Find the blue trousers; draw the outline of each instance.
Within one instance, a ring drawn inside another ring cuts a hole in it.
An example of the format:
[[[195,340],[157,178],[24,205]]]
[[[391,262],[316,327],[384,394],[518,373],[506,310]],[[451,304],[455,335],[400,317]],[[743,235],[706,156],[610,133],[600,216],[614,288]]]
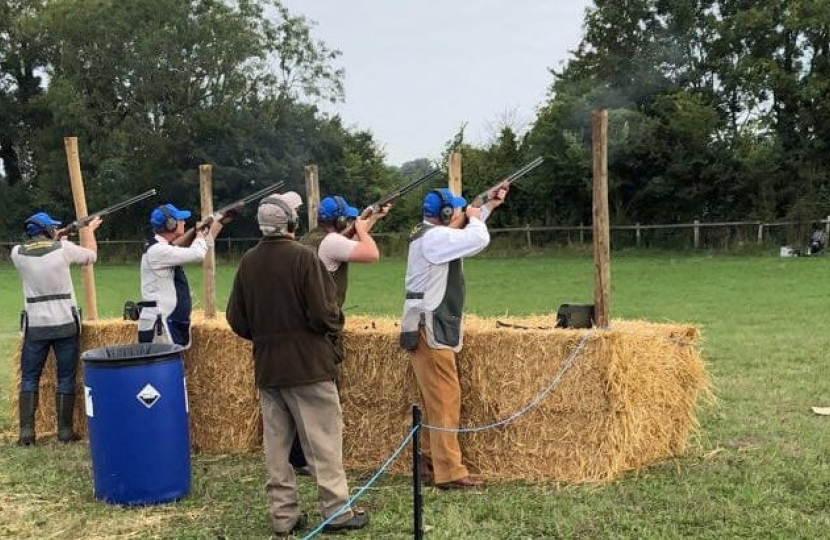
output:
[[[56,361],[57,383],[57,394],[75,394],[75,381],[79,350],[79,337],[76,335],[65,338],[46,340],[24,340],[21,355],[21,392],[37,392],[41,375],[51,346],[54,350]]]

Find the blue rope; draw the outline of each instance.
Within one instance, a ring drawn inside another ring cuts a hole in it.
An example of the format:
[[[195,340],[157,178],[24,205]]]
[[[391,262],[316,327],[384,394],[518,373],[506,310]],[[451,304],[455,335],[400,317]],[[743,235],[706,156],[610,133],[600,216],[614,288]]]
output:
[[[426,424],[422,424],[423,428],[435,431],[457,433],[470,433],[483,431],[506,425],[513,422],[537,406],[559,383],[566,372],[572,367],[593,331],[589,330],[583,337],[578,345],[565,362],[551,383],[545,388],[537,394],[531,402],[515,413],[503,420],[488,425],[465,428],[447,428]]]
[[[406,446],[412,439],[416,431],[420,428],[425,428],[436,431],[462,433],[478,432],[506,425],[513,422],[534,408],[558,385],[562,378],[575,363],[592,333],[590,329],[582,338],[577,346],[562,366],[550,384],[537,394],[531,402],[515,413],[503,420],[488,425],[468,428],[452,429],[424,424],[414,427],[395,451],[366,483],[339,509],[325,520],[316,528],[305,536],[302,540],[308,540],[321,533],[328,524],[351,508],[352,504],[365,493],[397,458]]]
[[[319,526],[303,538],[303,540],[308,540],[323,531],[324,527],[351,508],[351,506],[382,474],[396,459],[411,440],[420,426],[417,426],[412,428],[404,440],[395,451],[384,463],[372,477],[336,512],[323,521]]]

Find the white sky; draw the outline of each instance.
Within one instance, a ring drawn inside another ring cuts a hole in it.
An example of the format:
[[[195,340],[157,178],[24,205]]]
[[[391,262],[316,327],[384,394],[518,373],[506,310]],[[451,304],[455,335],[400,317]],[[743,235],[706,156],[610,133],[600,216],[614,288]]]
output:
[[[283,0],[292,13],[300,14],[317,23],[312,31],[315,38],[342,52],[338,65],[345,68],[345,103],[321,106],[327,112],[340,114],[346,126],[370,130],[387,155],[387,163],[395,165],[421,157],[436,159],[463,123],[467,122],[466,140],[477,145],[490,142],[503,124],[526,130],[535,118],[534,108],[544,102],[552,79],[548,68],[559,68],[581,39],[583,14],[590,0]]]

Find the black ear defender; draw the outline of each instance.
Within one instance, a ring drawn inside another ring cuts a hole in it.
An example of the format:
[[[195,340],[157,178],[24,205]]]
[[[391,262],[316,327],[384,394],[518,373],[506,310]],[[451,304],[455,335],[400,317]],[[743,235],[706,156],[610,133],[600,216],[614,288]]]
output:
[[[164,204],[158,207],[165,219],[162,225],[163,230],[167,232],[174,232],[177,227],[177,221],[174,217],[170,211]]]
[[[438,214],[439,222],[443,225],[448,225],[451,221],[455,210],[452,205],[452,201],[448,198],[444,190],[436,189],[431,192],[436,194],[440,199],[441,203]]]
[[[46,236],[51,239],[55,238],[56,231],[55,227],[50,224],[46,224],[37,218],[28,218],[24,223],[24,229],[28,229],[28,225],[34,225],[41,228]]]
[[[340,232],[346,229],[348,225],[348,219],[346,213],[347,204],[343,197],[339,196],[334,196],[333,198],[337,205],[337,215],[334,221],[334,226],[337,231]]]
[[[265,197],[260,204],[272,204],[281,208],[284,212],[286,216],[286,232],[293,233],[296,231],[298,224],[298,216],[295,210],[282,200],[276,197]]]

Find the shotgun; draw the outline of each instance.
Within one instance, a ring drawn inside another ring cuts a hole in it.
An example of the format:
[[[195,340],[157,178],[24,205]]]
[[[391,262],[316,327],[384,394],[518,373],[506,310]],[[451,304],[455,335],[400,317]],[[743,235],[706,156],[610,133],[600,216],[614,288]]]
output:
[[[360,219],[368,219],[373,214],[381,211],[383,207],[394,202],[406,194],[441,174],[441,169],[433,169],[432,171],[417,179],[399,186],[383,196],[375,202],[365,208],[361,214]],[[345,236],[350,237],[354,235],[354,223],[350,223],[341,233]]]
[[[211,226],[214,220],[222,221],[229,218],[240,211],[245,205],[256,200],[261,199],[279,190],[285,185],[285,181],[280,181],[271,185],[223,207],[196,224],[195,226],[186,230],[184,234],[171,243],[182,248],[188,246],[193,242],[197,231],[206,229]]]
[[[489,199],[489,194],[496,191],[503,186],[508,186],[543,163],[544,158],[540,156],[509,175],[497,183],[488,190],[477,195],[473,201],[472,206],[479,207],[486,203]]]
[[[98,217],[102,217],[114,212],[130,206],[136,203],[156,195],[156,190],[152,189],[130,198],[99,211],[71,222],[64,227],[56,231],[56,237],[68,236],[89,225],[89,223]]]

